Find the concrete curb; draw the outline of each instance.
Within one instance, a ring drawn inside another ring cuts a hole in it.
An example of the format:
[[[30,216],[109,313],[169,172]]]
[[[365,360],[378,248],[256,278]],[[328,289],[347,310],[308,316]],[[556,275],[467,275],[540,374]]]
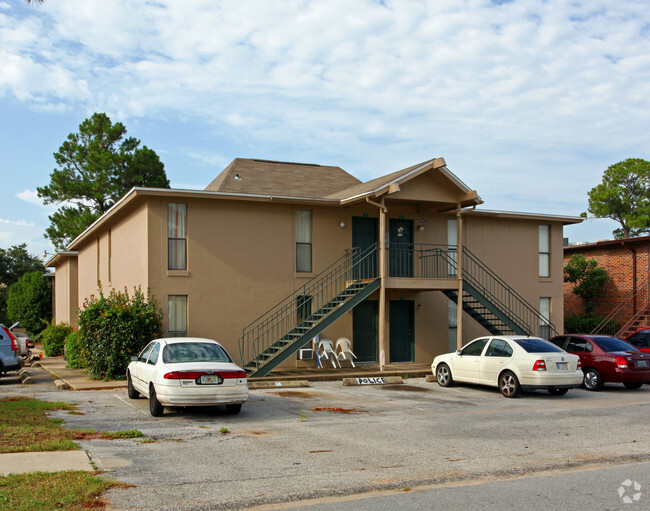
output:
[[[56,472],[72,470],[76,470],[93,472],[95,470],[86,452],[80,450],[76,451],[31,452],[0,454],[0,475],[6,476],[11,473],[18,474],[33,472]]]
[[[369,376],[367,377],[345,378],[342,380],[343,386],[375,385],[398,384],[402,384],[405,382],[401,376]]]
[[[286,381],[256,381],[248,383],[249,390],[255,390],[277,388],[293,388],[310,387],[309,381],[305,380],[290,380]]]

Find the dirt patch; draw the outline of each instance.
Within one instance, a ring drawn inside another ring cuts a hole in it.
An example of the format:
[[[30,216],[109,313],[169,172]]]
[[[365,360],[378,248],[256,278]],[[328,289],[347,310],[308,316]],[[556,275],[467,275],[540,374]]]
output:
[[[273,434],[268,431],[259,429],[240,429],[242,430],[237,430],[234,432],[238,435],[241,435],[255,437],[264,437],[273,436],[271,435]]]
[[[329,412],[345,414],[358,413],[368,413],[368,410],[363,410],[352,408],[348,409],[346,408],[324,407],[316,407],[311,410],[316,412],[325,411]]]
[[[431,392],[431,389],[419,387],[411,385],[405,384],[401,384],[397,385],[385,385],[381,387],[385,390],[397,390],[401,391],[420,392]]]

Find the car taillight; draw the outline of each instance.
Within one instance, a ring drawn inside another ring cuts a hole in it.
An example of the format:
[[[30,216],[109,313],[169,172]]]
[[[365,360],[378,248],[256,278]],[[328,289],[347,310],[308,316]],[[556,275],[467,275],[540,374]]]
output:
[[[581,369],[582,368],[582,364],[581,359],[578,359],[577,365],[577,369]]]
[[[618,368],[625,369],[629,368],[627,362],[624,357],[620,356],[616,356],[615,358],[616,362]]]
[[[536,360],[533,367],[533,371],[546,371],[546,365],[544,360]]]
[[[231,379],[246,378],[247,376],[245,371],[241,370],[242,371],[222,371],[214,373],[210,373],[206,371],[175,371],[164,374],[163,379],[171,379],[175,380],[180,379],[196,379],[203,375],[214,374],[218,374],[221,378],[226,379]]]
[[[13,333],[5,327],[3,327],[3,329],[10,339],[11,341],[11,350],[14,351],[20,351],[20,348],[17,340]]]

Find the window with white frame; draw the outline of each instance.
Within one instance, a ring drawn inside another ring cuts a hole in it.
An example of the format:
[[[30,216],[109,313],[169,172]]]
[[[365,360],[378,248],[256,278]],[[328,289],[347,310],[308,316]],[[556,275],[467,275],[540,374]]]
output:
[[[312,272],[312,211],[306,210],[296,210],[296,272]]]
[[[458,349],[457,342],[457,303],[450,299],[448,302],[448,349],[450,352],[454,352]]]
[[[540,297],[539,304],[540,318],[539,333],[540,337],[546,339],[550,339],[550,324],[551,302],[551,297]]]
[[[168,295],[168,332],[170,337],[183,337],[187,336],[187,295]]]
[[[448,262],[448,276],[453,277],[457,275],[458,238],[457,233],[457,228],[458,224],[456,219],[448,219],[447,224],[447,240],[449,261]]]
[[[550,225],[539,225],[539,277],[550,277]]]
[[[187,205],[183,203],[168,203],[168,270],[187,270],[187,234],[186,230],[187,218]]]

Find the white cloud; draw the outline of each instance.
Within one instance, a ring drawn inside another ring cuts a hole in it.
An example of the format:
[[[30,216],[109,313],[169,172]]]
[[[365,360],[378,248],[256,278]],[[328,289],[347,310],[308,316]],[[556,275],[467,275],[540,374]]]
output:
[[[44,206],[42,200],[38,195],[37,191],[33,190],[25,190],[22,192],[16,193],[15,196],[20,199],[26,202],[40,206]]]
[[[35,223],[29,222],[25,220],[17,220],[17,221],[0,218],[0,224],[9,225],[9,226],[28,227],[35,227]]]

